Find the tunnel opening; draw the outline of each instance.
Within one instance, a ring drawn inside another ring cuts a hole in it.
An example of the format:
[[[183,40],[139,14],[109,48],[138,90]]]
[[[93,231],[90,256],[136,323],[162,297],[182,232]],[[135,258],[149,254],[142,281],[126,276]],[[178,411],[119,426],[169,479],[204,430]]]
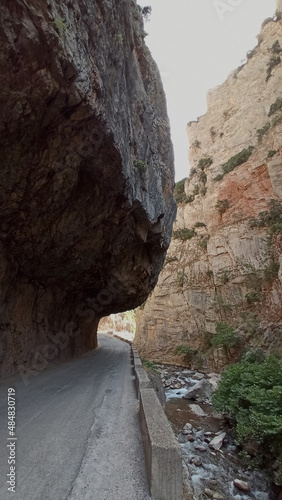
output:
[[[135,316],[137,310],[133,309],[120,313],[113,314],[104,317],[100,319],[98,326],[98,333],[106,333],[110,335],[116,336],[128,341],[133,342],[134,340],[136,328],[136,320]]]

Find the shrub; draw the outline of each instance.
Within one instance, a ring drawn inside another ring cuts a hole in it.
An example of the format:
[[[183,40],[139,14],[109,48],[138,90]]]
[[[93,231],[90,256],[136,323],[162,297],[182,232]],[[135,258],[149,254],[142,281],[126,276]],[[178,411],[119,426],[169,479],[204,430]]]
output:
[[[271,236],[276,232],[282,232],[282,203],[272,198],[269,202],[269,211],[263,211],[259,213],[258,218],[254,218],[250,220],[249,224],[251,228],[256,227],[268,227],[269,229],[268,231]]]
[[[212,179],[217,182],[223,179],[224,175],[225,174],[218,174],[217,176]]]
[[[262,127],[262,128],[257,130],[256,132],[257,132],[258,141],[260,142],[262,141],[262,137],[269,131],[270,127],[270,123],[268,122],[267,124]]]
[[[264,273],[264,277],[266,281],[270,281],[278,277],[278,274],[280,266],[278,262],[276,262],[273,260],[271,260],[270,264],[265,268]]]
[[[196,222],[194,226],[194,228],[201,227],[205,227],[206,229],[206,224],[202,222]]]
[[[146,6],[144,7],[143,7],[141,12],[142,14],[142,15],[146,21],[149,20],[150,16],[151,16],[152,8],[151,6]]]
[[[198,246],[204,250],[207,250],[207,246],[209,238],[210,237],[203,236],[205,237],[201,237],[201,239],[200,239],[198,244],[200,245]]]
[[[277,115],[272,119],[271,126],[274,127],[279,124],[280,124],[282,120],[282,116],[281,115]]]
[[[277,152],[277,150],[271,150],[267,152],[269,153],[268,154],[267,159],[271,159]]]
[[[200,182],[201,181],[205,184],[207,181],[207,176],[205,172],[203,171],[202,171],[199,178],[200,178]]]
[[[200,193],[203,197],[207,192],[207,187],[205,186],[200,189]]]
[[[200,188],[198,184],[197,183],[194,187],[193,191],[193,195],[195,196],[199,194]]]
[[[198,354],[198,352],[199,351],[191,349],[189,346],[182,345],[180,345],[175,348],[174,353],[177,355],[184,355],[186,361],[188,362],[192,359],[194,355]]]
[[[210,130],[210,134],[212,138],[213,140],[216,135],[216,131],[214,127],[211,127]]]
[[[176,183],[174,189],[174,196],[177,203],[180,203],[185,201],[186,197],[185,191],[184,186],[185,188],[185,182],[187,178],[184,178]]]
[[[190,171],[190,177],[194,176],[197,172],[196,168],[192,168]]]
[[[247,293],[245,296],[247,302],[251,303],[255,303],[260,301],[261,299],[260,293],[254,291]]]
[[[229,207],[230,207],[230,203],[228,199],[223,199],[225,200],[218,200],[215,206],[218,210],[218,211],[221,215],[226,212]]]
[[[177,272],[177,283],[180,288],[183,287],[185,279],[185,275],[186,277],[184,270],[182,270]]]
[[[276,40],[273,44],[271,49],[273,53],[279,54],[282,50],[280,45],[279,40]]]
[[[248,148],[243,149],[243,150],[232,157],[226,162],[222,165],[222,169],[224,174],[226,174],[230,172],[235,168],[246,162],[248,160],[252,153],[254,148],[253,146],[249,146]]]
[[[159,373],[158,367],[157,366],[155,362],[145,359],[141,357],[141,361],[143,366],[146,371],[153,372],[157,374]]]
[[[257,331],[257,328],[258,330],[260,324],[260,320],[256,313],[244,312],[240,314],[243,321],[241,327],[243,326],[248,337],[252,337]]]
[[[228,356],[230,348],[238,347],[241,341],[238,335],[231,326],[225,323],[216,322],[216,333],[213,337],[211,342],[214,347],[223,347]]]
[[[212,158],[208,157],[206,158],[204,158],[200,159],[197,165],[198,168],[202,170],[208,166],[210,166],[213,162]]]
[[[183,228],[185,229],[180,229],[173,232],[173,236],[177,239],[180,239],[184,241],[190,239],[196,235],[195,229],[193,228],[191,229],[187,228]]]
[[[119,34],[116,34],[116,39],[117,43],[122,44],[123,42],[123,35],[121,33],[117,33]]]
[[[135,159],[134,162],[134,167],[141,171],[145,171],[148,167],[148,164],[145,162],[139,159]]]
[[[178,258],[176,257],[171,257],[167,256],[165,260],[165,264],[168,263],[175,262],[173,261],[178,261]]]
[[[58,17],[54,19],[53,24],[58,34],[60,34],[67,29],[67,24],[65,20],[66,19],[60,18],[62,17]]]
[[[269,117],[279,111],[282,107],[282,97],[278,97],[274,103],[270,106],[270,110],[268,114]]]
[[[200,148],[201,144],[201,142],[197,140],[195,140],[192,144],[192,146],[196,148]]]
[[[230,276],[230,270],[226,269],[222,271],[221,272],[218,277],[220,281],[222,284],[226,284],[229,280]]]
[[[195,199],[193,195],[190,195],[186,197],[185,200],[186,203],[190,203],[194,201],[194,199]]]
[[[275,67],[281,63],[281,59],[280,56],[272,56],[267,65],[267,74],[266,81],[268,81],[271,76],[272,72],[272,71],[274,68]]]
[[[240,362],[229,366],[223,373],[217,389],[212,396],[212,402],[217,412],[221,412],[233,423],[236,433],[236,442],[244,448],[251,441],[255,441],[259,448],[255,458],[259,460],[262,467],[267,468],[276,484],[282,485],[281,466],[280,470],[280,477],[274,464],[282,464],[282,364],[273,356],[267,356],[264,360],[261,356],[247,353]]]
[[[221,313],[225,314],[225,315],[231,312],[232,308],[231,305],[225,302],[221,294],[217,293],[216,293],[213,301],[212,306],[218,314]]]

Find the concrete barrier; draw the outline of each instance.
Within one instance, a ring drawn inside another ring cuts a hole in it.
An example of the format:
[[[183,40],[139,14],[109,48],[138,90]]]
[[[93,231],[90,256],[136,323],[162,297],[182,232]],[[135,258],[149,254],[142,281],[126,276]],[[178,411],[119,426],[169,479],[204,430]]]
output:
[[[180,447],[177,441],[154,390],[150,388],[140,388],[140,423],[145,456],[147,473],[150,490],[153,499],[158,500],[182,500],[183,496],[182,457]]]
[[[147,374],[143,368],[135,365],[134,368],[135,380],[137,395],[137,396],[140,401],[140,390],[144,388],[152,388],[151,383]]]
[[[134,366],[134,371],[138,398],[140,402],[140,425],[145,457],[148,480],[151,495],[154,500],[183,500],[182,456],[180,447],[176,439],[157,396],[153,388],[147,374],[143,368],[140,358],[134,345],[131,345],[131,349]]]

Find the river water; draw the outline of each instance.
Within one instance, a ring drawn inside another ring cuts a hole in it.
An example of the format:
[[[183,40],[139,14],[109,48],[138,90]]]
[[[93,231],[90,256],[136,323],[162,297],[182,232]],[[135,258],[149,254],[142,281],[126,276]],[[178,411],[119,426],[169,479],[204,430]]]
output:
[[[278,500],[277,494],[273,492],[264,475],[259,471],[252,471],[245,468],[239,457],[237,448],[234,442],[231,431],[224,420],[219,416],[215,415],[211,403],[187,400],[182,397],[193,382],[198,380],[200,374],[195,372],[190,374],[185,370],[178,367],[169,367],[160,365],[159,369],[166,389],[166,403],[165,412],[180,443],[182,454],[190,476],[190,480],[193,488],[194,500],[206,500],[210,498],[216,500]],[[215,450],[208,445],[215,436],[222,435],[223,432],[227,433],[219,450]],[[239,490],[237,480],[250,489],[246,492]]]

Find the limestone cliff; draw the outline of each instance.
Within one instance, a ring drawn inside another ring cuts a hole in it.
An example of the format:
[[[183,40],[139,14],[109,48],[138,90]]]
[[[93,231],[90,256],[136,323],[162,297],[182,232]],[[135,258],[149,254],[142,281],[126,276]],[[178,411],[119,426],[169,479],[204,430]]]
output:
[[[282,354],[282,204],[282,62],[282,23],[279,16],[264,23],[255,49],[248,53],[246,63],[231,74],[223,84],[208,93],[208,113],[188,125],[191,172],[184,184],[178,183],[178,211],[174,229],[174,237],[156,288],[137,316],[136,343],[141,355],[150,359],[175,363],[190,363],[204,369],[219,369],[250,345],[256,345]],[[225,324],[224,334],[234,336],[229,346],[215,346],[215,338],[220,342],[216,322]],[[186,357],[174,354],[176,346],[186,346]]]
[[[173,196],[173,156],[164,94],[158,70],[145,44],[142,15],[134,0],[45,0],[2,0],[0,7],[0,103],[1,108],[0,119],[0,204],[1,364],[2,375],[25,370],[26,365],[39,370],[51,360],[81,353],[97,345],[97,322],[103,316],[135,307],[143,302],[155,284],[169,243],[176,208]]]

